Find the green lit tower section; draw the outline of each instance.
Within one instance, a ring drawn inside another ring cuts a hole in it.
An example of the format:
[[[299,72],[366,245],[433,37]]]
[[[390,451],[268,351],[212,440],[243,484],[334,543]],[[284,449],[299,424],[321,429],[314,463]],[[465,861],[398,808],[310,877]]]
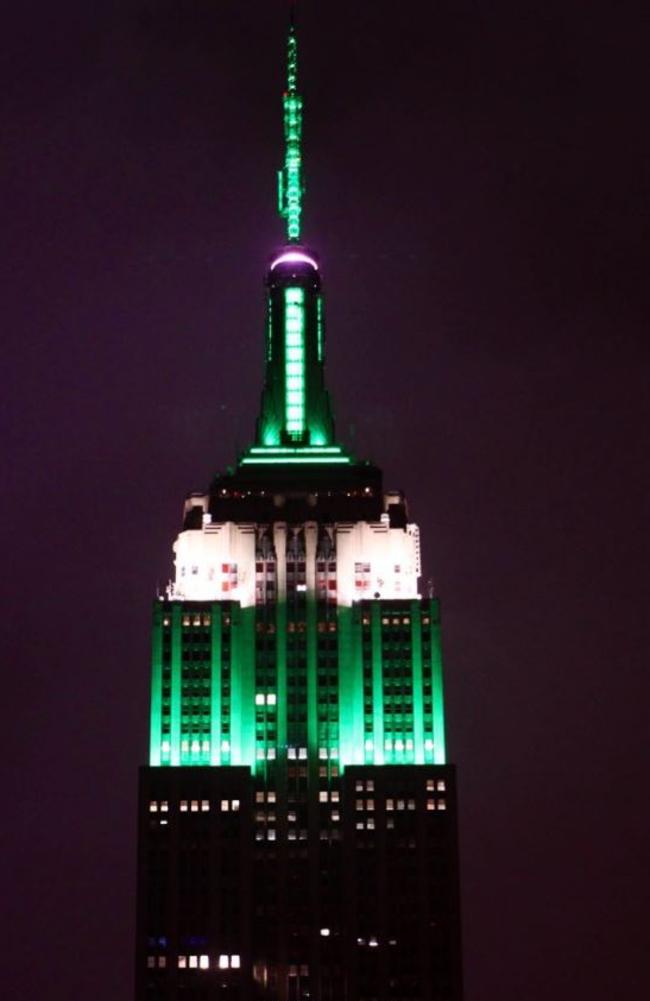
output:
[[[446,757],[439,601],[421,594],[420,536],[402,491],[385,489],[380,468],[353,455],[338,441],[324,372],[325,344],[322,278],[318,257],[300,241],[303,203],[302,100],[297,90],[297,41],[293,22],[289,31],[287,87],[283,98],[285,154],[278,193],[286,241],[271,258],[265,280],[266,318],[263,391],[253,439],[232,468],[215,474],[207,490],[188,495],[174,550],[174,576],[153,610],[149,763],[140,776],[136,1001],[224,998],[277,1001],[461,1001],[455,772]]]

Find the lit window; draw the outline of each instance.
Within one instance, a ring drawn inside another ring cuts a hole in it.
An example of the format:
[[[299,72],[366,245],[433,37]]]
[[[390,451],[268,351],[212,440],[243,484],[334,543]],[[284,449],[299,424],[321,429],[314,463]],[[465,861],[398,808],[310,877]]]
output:
[[[433,779],[428,779],[426,782],[426,790],[429,791],[434,791],[435,787],[435,783]]]
[[[415,810],[416,808],[415,800],[413,799],[409,799],[408,802],[408,809],[411,810]]]
[[[191,812],[198,812],[199,810],[199,805],[198,800],[192,800],[190,806]]]
[[[190,955],[189,958],[189,967],[193,969],[199,968],[198,967],[198,957],[195,955]]]
[[[394,800],[392,799],[387,799],[386,802],[386,811],[390,811],[394,810]]]
[[[386,825],[388,829],[394,829],[395,824],[394,817],[389,817],[388,819],[387,817]]]
[[[338,810],[332,810],[331,817],[332,821],[337,823],[340,819],[340,814]]]
[[[240,807],[240,801],[238,800],[232,800],[231,805],[231,810],[235,812],[239,811]]]
[[[319,801],[322,802],[327,802],[328,800],[328,792],[325,790],[321,790],[319,793]]]
[[[327,749],[325,748],[319,748],[319,757],[322,761],[322,759],[327,759]]]
[[[158,805],[157,801],[150,801],[149,808],[150,812],[157,812],[158,810]]]
[[[373,936],[369,938],[368,945],[371,947],[376,947],[378,946],[378,942],[376,937]]]
[[[363,830],[364,828],[364,822],[362,821],[357,821],[356,824],[356,829],[359,830]]]
[[[199,961],[199,968],[205,970],[209,969],[209,959],[208,955],[201,955]]]
[[[437,783],[437,790],[440,791],[445,791],[446,789],[446,784],[444,780],[439,780]]]
[[[288,750],[288,758],[291,759],[295,759],[296,757],[296,749],[293,747],[289,747]]]
[[[218,965],[219,969],[229,969],[229,959],[228,955],[220,954],[218,961]]]
[[[366,786],[365,786],[367,791],[374,791],[374,780],[371,779],[366,781]]]
[[[158,959],[158,967],[161,968],[166,968],[167,963],[166,961],[166,957],[164,956],[159,956]]]
[[[255,797],[256,803],[260,803],[264,802],[264,792],[262,791],[256,791]]]
[[[358,791],[362,791],[364,787],[363,781],[359,780],[358,779],[355,783],[355,790]]]
[[[296,832],[295,828],[289,828],[288,831],[288,840],[296,841]]]
[[[265,698],[264,694],[258,693],[257,693],[255,697],[255,703],[257,706],[261,706],[265,704]]]
[[[178,969],[182,969],[186,968],[187,964],[187,960],[186,956],[182,955],[179,955],[178,960]]]
[[[446,810],[446,803],[444,799],[438,799],[437,804],[437,806],[438,810],[442,810],[442,811]]]
[[[239,969],[241,964],[240,957],[239,955],[230,955],[230,964],[231,968],[235,969]]]
[[[375,828],[375,822],[374,818],[369,818],[367,821],[367,829],[372,830],[376,829]]]
[[[274,760],[276,757],[276,749],[274,748],[270,748],[267,753],[267,759],[270,760]]]
[[[307,749],[303,747],[302,747],[300,748],[299,749],[299,758],[303,760],[307,758]]]
[[[321,928],[320,931],[320,935],[323,937],[329,937],[330,933],[330,929],[328,928]]]
[[[154,956],[149,956],[147,959],[147,967],[150,968],[154,968],[156,964],[156,960]]]
[[[221,803],[221,811],[224,812],[228,812],[229,810],[229,801],[227,800],[222,800]]]
[[[359,811],[364,809],[364,800],[360,799],[356,799],[356,810]]]
[[[375,807],[374,799],[368,799],[366,802],[366,807],[368,811],[374,811]]]
[[[430,797],[427,801],[426,807],[427,811],[431,811],[435,810],[435,800],[431,798]]]
[[[428,738],[424,740],[424,746],[425,750],[429,752],[433,750],[434,743],[432,739]]]
[[[267,705],[270,705],[275,706],[277,702],[277,698],[275,694],[272,693],[267,695],[266,699]]]
[[[404,810],[405,808],[405,804],[404,800],[398,798],[397,803],[397,810]]]
[[[210,805],[209,800],[205,799],[201,801],[201,811],[204,812],[208,812],[210,809]]]
[[[267,794],[267,801],[270,803],[275,803],[276,801],[276,795],[275,791],[269,791]]]
[[[270,841],[275,841],[276,839],[276,830],[271,828],[267,830],[267,839]]]
[[[339,802],[339,793],[336,789],[330,793],[330,798],[332,802]]]

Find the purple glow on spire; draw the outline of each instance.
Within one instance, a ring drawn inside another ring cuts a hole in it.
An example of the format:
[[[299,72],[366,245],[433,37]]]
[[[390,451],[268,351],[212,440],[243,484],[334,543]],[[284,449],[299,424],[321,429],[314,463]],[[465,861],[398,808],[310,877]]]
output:
[[[284,263],[306,263],[311,265],[314,269],[318,270],[318,265],[314,259],[308,255],[302,252],[293,250],[284,252],[273,261],[271,265],[271,271],[277,266]]]

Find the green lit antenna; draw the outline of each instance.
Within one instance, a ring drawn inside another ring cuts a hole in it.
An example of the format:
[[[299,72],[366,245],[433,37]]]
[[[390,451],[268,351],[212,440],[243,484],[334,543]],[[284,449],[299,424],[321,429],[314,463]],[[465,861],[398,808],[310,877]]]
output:
[[[285,150],[284,155],[284,166],[278,173],[278,207],[279,213],[286,223],[287,240],[292,244],[300,241],[301,228],[302,200],[304,189],[301,142],[302,134],[302,99],[297,90],[297,41],[295,29],[295,4],[291,5],[287,52],[287,87],[283,97]]]

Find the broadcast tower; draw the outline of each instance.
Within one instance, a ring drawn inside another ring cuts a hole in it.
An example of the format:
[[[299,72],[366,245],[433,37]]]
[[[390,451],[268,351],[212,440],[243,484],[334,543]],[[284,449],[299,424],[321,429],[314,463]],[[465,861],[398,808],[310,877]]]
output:
[[[288,35],[288,68],[284,107],[284,165],[279,174],[279,210],[286,226],[286,244],[273,256],[266,278],[265,378],[255,440],[239,457],[235,469],[216,476],[206,492],[187,497],[182,528],[174,544],[175,578],[153,609],[150,759],[140,773],[136,1001],[253,1001],[461,1001],[455,774],[446,762],[438,600],[420,595],[420,536],[401,491],[384,490],[380,468],[354,457],[338,442],[324,377],[325,331],[321,273],[317,257],[301,242],[303,205],[302,102],[297,83],[297,43],[293,20]]]

